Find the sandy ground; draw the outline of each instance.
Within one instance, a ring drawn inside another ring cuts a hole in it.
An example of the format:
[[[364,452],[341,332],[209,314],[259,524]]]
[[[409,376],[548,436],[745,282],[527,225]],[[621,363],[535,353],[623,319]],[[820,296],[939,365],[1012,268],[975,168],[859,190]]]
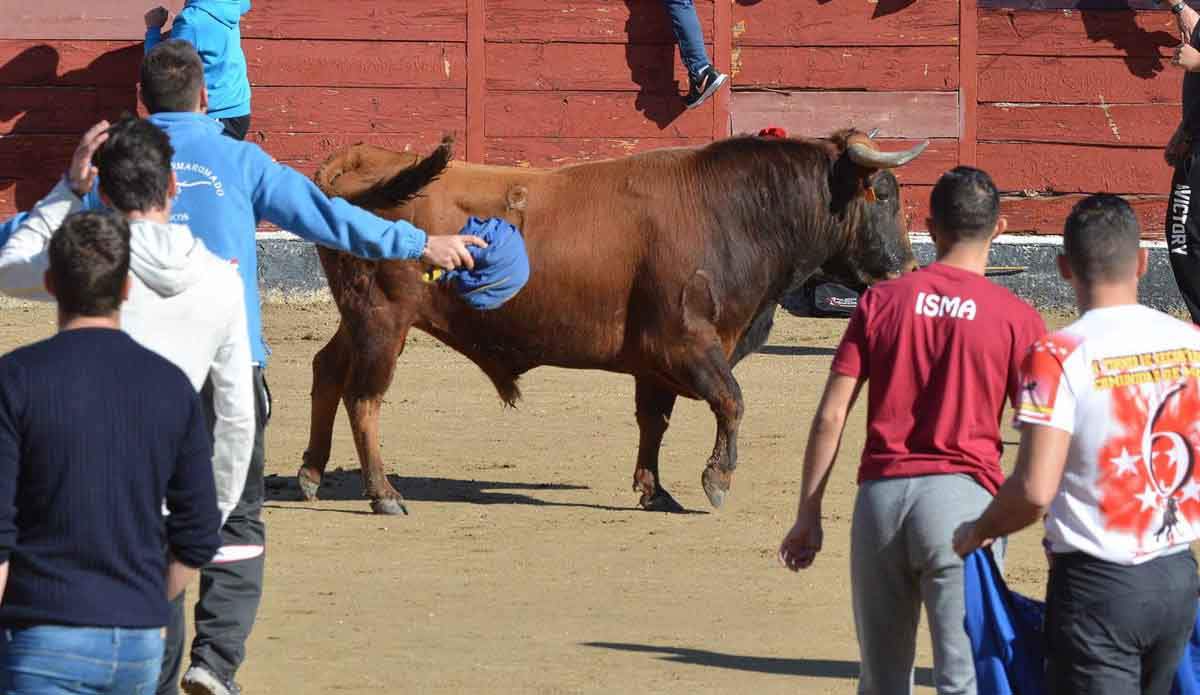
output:
[[[630,377],[542,368],[523,378],[524,400],[516,410],[503,409],[485,377],[463,358],[421,334],[410,341],[383,412],[384,454],[394,481],[409,500],[410,517],[374,517],[360,494],[356,461],[345,418],[340,414],[333,456],[321,503],[300,502],[292,479],[307,440],[310,360],[334,329],[337,313],[329,304],[268,306],[264,318],[274,351],[268,374],[276,405],[266,447],[269,478],[267,591],[240,680],[246,693],[512,692],[795,693],[852,693],[858,668],[848,585],[849,522],[865,407],[856,408],[828,492],[825,549],[812,569],[796,576],[778,567],[777,544],[793,518],[803,444],[843,321],[780,317],[768,346],[737,369],[747,404],[733,494],[719,512],[711,512],[698,480],[715,433],[713,419],[705,404],[681,400],[664,444],[662,471],[667,488],[694,514],[668,515],[639,512],[630,486],[637,438]],[[44,308],[9,307],[0,312],[0,351],[51,334],[54,316]],[[1035,533],[1025,532],[1011,543],[1007,575],[1017,589],[1040,596],[1045,572]],[[917,670],[918,692],[931,693],[928,640],[922,637]]]

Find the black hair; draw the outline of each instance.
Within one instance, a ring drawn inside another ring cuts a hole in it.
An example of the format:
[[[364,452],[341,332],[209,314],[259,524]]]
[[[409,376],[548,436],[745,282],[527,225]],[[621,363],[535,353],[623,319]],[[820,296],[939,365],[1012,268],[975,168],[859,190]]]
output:
[[[930,197],[931,216],[940,231],[958,240],[986,240],[994,230],[1000,215],[999,193],[990,176],[982,170],[960,165],[942,175],[934,187]]]
[[[1087,197],[1075,205],[1065,222],[1063,237],[1064,254],[1073,273],[1084,283],[1102,283],[1118,281],[1127,278],[1136,268],[1141,232],[1137,217],[1128,202],[1118,196],[1107,194],[1100,194]]]
[[[100,145],[93,157],[93,162],[99,170],[100,189],[117,210],[125,213],[165,208],[168,201],[172,169],[171,164],[174,151],[166,134],[155,125],[143,119],[125,118],[109,127],[107,140]]]
[[[140,94],[142,102],[151,114],[162,112],[192,112],[199,106],[201,90],[205,85],[203,63],[195,48],[187,41],[172,39],[160,43],[147,53],[141,65],[140,82]]]
[[[119,309],[130,263],[130,232],[127,220],[111,212],[88,211],[70,215],[51,238],[48,249],[49,269],[56,299],[61,312],[66,315],[95,317],[110,315]]]

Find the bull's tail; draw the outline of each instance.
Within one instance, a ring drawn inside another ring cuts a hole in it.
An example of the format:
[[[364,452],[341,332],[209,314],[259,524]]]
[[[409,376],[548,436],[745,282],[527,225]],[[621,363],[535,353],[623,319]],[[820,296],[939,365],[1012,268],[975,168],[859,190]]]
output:
[[[453,157],[454,151],[454,141],[452,136],[447,135],[433,152],[411,166],[401,170],[391,178],[380,182],[353,198],[350,202],[364,208],[377,210],[397,207],[407,202],[443,174]]]

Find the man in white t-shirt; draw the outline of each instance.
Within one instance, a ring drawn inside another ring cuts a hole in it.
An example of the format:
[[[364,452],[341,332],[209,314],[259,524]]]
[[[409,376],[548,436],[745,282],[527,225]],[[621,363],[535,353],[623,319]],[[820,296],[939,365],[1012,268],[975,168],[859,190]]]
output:
[[[1200,474],[1195,463],[1200,442],[1200,329],[1137,303],[1137,284],[1147,265],[1146,251],[1139,248],[1140,229],[1131,207],[1117,196],[1091,196],[1075,206],[1066,222],[1060,272],[1074,288],[1081,315],[1077,321],[1035,343],[1022,367],[1023,391],[1016,418],[1022,434],[1016,469],[978,520],[962,525],[955,534],[954,548],[961,556],[1045,517],[1046,540],[1051,557],[1047,602],[1048,691],[1056,695],[1124,693],[1167,694],[1197,613],[1197,565],[1188,547],[1200,530]]]

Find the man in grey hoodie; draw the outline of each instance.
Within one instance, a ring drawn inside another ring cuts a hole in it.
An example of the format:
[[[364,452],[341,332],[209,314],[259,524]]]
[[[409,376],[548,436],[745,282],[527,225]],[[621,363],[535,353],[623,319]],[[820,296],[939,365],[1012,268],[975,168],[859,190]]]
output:
[[[176,186],[171,167],[173,151],[166,134],[146,120],[127,119],[116,124],[98,123],[84,135],[63,181],[36,206],[0,251],[0,291],[15,297],[50,301],[41,281],[48,264],[47,248],[52,234],[70,214],[83,208],[82,196],[92,189],[97,173],[104,202],[129,218],[131,235],[131,279],[129,296],[121,311],[121,327],[138,342],[180,367],[197,390],[211,390],[209,422],[214,438],[212,461],[222,524],[241,498],[251,458],[257,420],[266,414],[256,412],[249,341],[241,277],[235,268],[209,251],[185,226],[168,223]],[[173,601],[159,692],[176,692],[185,638],[182,594]]]

